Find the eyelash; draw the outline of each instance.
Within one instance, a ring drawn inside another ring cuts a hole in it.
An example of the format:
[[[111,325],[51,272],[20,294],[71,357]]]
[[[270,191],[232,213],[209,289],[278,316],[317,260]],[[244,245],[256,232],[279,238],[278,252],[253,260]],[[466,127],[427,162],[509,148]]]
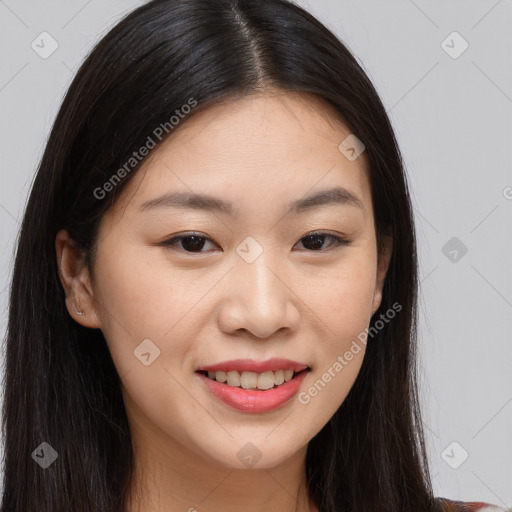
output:
[[[187,251],[175,248],[180,240],[192,237],[196,237],[207,241],[214,242],[208,237],[204,236],[200,233],[196,232],[190,232],[177,236],[175,236],[158,244],[172,250],[178,250],[190,254],[201,254],[209,251]],[[309,237],[316,236],[324,236],[334,241],[335,248],[341,246],[345,246],[350,244],[351,240],[322,231],[314,231],[303,236],[299,241],[299,242]],[[323,249],[316,251],[310,250],[306,250],[307,252],[318,253],[324,253],[333,250],[333,247],[327,249]]]

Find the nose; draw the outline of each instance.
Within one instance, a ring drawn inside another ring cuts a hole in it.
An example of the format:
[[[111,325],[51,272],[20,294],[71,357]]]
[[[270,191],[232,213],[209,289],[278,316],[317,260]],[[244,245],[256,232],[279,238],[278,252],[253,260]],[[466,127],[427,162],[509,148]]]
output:
[[[241,258],[236,261],[234,266],[227,276],[227,285],[225,286],[217,319],[220,328],[226,333],[233,334],[240,330],[247,331],[259,338],[268,338],[280,330],[296,330],[300,321],[300,306],[302,302],[293,289],[290,273],[285,271],[282,265],[276,264],[275,260],[271,261],[264,251],[253,263],[248,263]]]

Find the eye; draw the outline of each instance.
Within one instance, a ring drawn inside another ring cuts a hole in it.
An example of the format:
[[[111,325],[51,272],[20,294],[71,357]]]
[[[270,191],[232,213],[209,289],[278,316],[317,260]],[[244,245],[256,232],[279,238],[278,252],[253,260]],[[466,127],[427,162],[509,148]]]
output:
[[[161,246],[169,247],[173,250],[180,250],[189,253],[196,253],[207,252],[202,250],[207,243],[212,242],[210,238],[203,236],[200,233],[192,232],[173,237],[160,243]],[[351,241],[345,238],[325,232],[320,231],[318,232],[313,232],[301,238],[298,242],[302,242],[307,251],[316,252],[325,252],[332,249],[322,248],[326,239],[330,239],[333,243],[329,244],[331,246],[349,245]]]
[[[314,252],[325,252],[332,249],[322,249],[323,244],[324,244],[323,240],[328,239],[334,242],[329,245],[336,247],[342,245],[348,245],[352,242],[345,238],[331,234],[326,232],[319,231],[317,232],[313,232],[307,235],[300,240],[307,249],[311,250],[312,247]]]
[[[159,244],[173,249],[181,242],[181,250],[188,252],[194,253],[207,252],[205,251],[201,251],[205,244],[205,241],[211,241],[211,239],[198,233],[193,232],[191,233],[185,234],[178,236],[173,237]]]

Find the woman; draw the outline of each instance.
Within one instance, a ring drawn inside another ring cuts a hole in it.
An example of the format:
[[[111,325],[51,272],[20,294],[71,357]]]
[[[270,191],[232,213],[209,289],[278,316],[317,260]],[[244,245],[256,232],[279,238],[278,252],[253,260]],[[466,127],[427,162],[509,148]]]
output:
[[[285,0],[153,0],[127,16],[97,44],[75,77],[57,116],[30,195],[17,247],[9,314],[4,405],[5,461],[2,511],[273,511],[288,512],[501,510],[488,504],[456,502],[433,497],[424,443],[415,372],[417,268],[414,228],[404,169],[389,121],[372,84],[343,44],[309,13]]]

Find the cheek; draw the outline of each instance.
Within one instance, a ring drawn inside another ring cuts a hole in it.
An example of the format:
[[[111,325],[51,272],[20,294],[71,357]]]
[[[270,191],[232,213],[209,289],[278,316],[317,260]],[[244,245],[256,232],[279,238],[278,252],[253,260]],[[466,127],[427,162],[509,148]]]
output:
[[[305,421],[309,421],[314,418],[313,430],[318,431],[325,425],[343,403],[358,376],[366,350],[366,333],[371,317],[371,310],[375,281],[371,258],[366,263],[362,255],[358,263],[345,268],[327,281],[322,281],[319,291],[312,295],[310,307],[315,314],[315,323],[322,349],[315,352],[317,356],[315,373],[307,384],[304,391],[297,399],[303,408]]]
[[[353,257],[347,259],[342,266],[319,284],[316,293],[311,289],[309,295],[310,299],[309,305],[316,317],[316,324],[322,335],[322,349],[319,364],[321,372],[330,371],[332,380],[338,382],[339,386],[330,386],[330,391],[326,395],[333,393],[332,398],[346,394],[356,377],[361,366],[365,350],[366,331],[371,319],[371,311],[375,286],[375,261],[371,255],[371,251],[357,254],[354,250]],[[339,365],[339,360],[339,355],[344,359]],[[326,374],[326,380],[331,378]],[[336,374],[336,379],[331,375]]]
[[[314,279],[306,278],[304,283],[308,291],[304,293],[306,301],[334,332],[349,332],[356,328],[365,328],[371,317],[371,310],[376,282],[376,261],[371,251],[361,249],[355,250],[342,259],[339,264],[334,266]]]
[[[164,349],[164,339],[168,339],[175,331],[181,334],[172,338],[187,339],[182,330],[187,326],[181,321],[198,300],[199,287],[192,286],[184,294],[184,283],[178,278],[179,272],[166,271],[157,265],[152,265],[144,248],[128,248],[119,251],[105,249],[101,257],[98,256],[95,289],[97,306],[101,321],[101,328],[120,374],[126,373],[133,365],[140,365],[134,352],[143,341],[149,339],[155,346],[155,353]],[[173,349],[179,354],[180,346],[179,342],[173,345]]]

